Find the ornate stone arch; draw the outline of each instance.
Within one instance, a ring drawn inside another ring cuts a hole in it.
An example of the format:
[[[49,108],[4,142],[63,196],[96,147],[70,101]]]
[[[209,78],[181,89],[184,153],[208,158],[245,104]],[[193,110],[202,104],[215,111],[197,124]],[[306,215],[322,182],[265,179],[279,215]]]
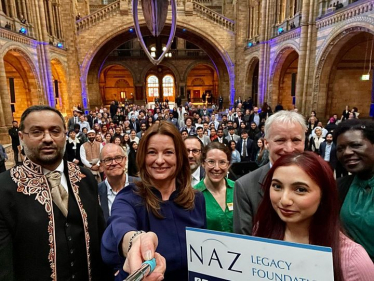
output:
[[[255,55],[252,55],[250,59],[246,65],[245,85],[245,93],[249,93],[251,91],[252,87],[252,79],[255,69],[256,65],[259,64],[260,61],[259,56]],[[251,97],[252,97],[252,95],[248,95]]]
[[[117,65],[119,65],[123,67],[131,73],[134,82],[134,86],[137,82],[138,84],[139,75],[136,75],[136,73],[132,67],[127,63],[124,61],[118,61],[116,62],[105,62],[100,68],[98,72],[98,75],[100,75],[103,70],[108,68],[109,67]]]
[[[197,66],[198,65],[202,64],[210,67],[214,70],[215,70],[219,78],[219,73],[215,66],[211,63],[204,62],[200,61],[195,61],[188,65],[184,72],[182,76],[182,80],[183,82],[187,82],[187,78],[191,70]]]
[[[118,79],[115,83],[115,87],[119,88],[123,88],[130,87],[130,83],[125,79]]]
[[[16,42],[9,42],[5,44],[4,45],[0,51],[0,57],[3,61],[5,56],[9,51],[15,52],[21,54],[23,59],[27,62],[29,67],[30,67],[32,73],[35,78],[35,83],[36,81],[37,88],[41,90],[41,81],[39,75],[39,73],[32,60],[31,61],[32,54],[22,45]]]
[[[349,25],[339,29],[331,33],[331,34],[322,46],[317,56],[317,66],[315,70],[313,85],[312,100],[312,106],[315,107],[319,104],[319,99],[325,101],[325,107],[318,110],[317,114],[320,116],[326,116],[327,109],[330,103],[328,100],[328,88],[327,86],[329,78],[329,72],[328,65],[332,65],[336,59],[336,55],[331,55],[332,50],[336,48],[340,48],[355,34],[359,32],[365,32],[370,33],[374,35],[374,24],[371,25],[371,29],[361,26],[353,26],[350,23]]]
[[[196,86],[204,86],[205,84],[204,80],[200,78],[194,78],[191,83],[191,85]]]

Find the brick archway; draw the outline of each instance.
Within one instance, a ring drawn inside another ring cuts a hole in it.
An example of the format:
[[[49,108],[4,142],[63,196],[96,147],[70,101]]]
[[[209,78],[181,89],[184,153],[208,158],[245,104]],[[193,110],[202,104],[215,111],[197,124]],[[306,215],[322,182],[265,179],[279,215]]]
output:
[[[95,46],[84,56],[81,66],[82,80],[82,93],[89,93],[82,97],[89,100],[91,105],[98,102],[99,98],[99,84],[97,79],[99,71],[110,52],[125,42],[135,39],[135,33],[129,31],[129,28],[123,27],[119,30],[115,30],[111,35],[111,37],[107,36],[106,41],[102,39],[93,45]],[[227,52],[222,50],[224,49],[218,41],[217,43],[215,38],[203,37],[199,30],[195,30],[192,28],[187,31],[181,26],[177,26],[176,38],[186,39],[206,52],[213,63],[220,78],[220,85],[219,90],[223,93],[229,93],[233,89],[235,76],[233,73],[234,66]],[[137,85],[137,97],[138,95],[138,90],[141,91],[140,87],[143,87],[140,76],[140,81]],[[176,71],[177,76],[176,81],[178,84],[180,80],[180,75],[178,71]],[[167,32],[170,26],[166,26],[162,32]],[[168,66],[164,62],[160,64],[163,65]],[[148,32],[144,29],[144,35]]]
[[[295,61],[298,60],[298,53],[292,46],[288,46],[280,50],[270,67],[270,79],[267,101],[274,108],[279,102],[284,103],[283,105],[285,109],[292,109],[292,102],[291,92],[290,85],[292,77],[288,77],[290,73],[286,73],[290,68],[294,68]],[[297,66],[296,68],[296,74],[297,72]],[[290,90],[288,93],[286,90]]]
[[[344,104],[353,106],[362,101],[369,101],[370,105],[370,94],[371,92],[372,74],[369,83],[368,81],[367,94],[358,98],[355,94],[362,91],[356,89],[355,85],[362,82],[357,80],[349,84],[349,88],[353,91],[350,94],[340,93],[336,85],[337,81],[340,79],[341,73],[338,72],[340,67],[341,61],[348,52],[362,41],[363,36],[374,38],[374,27],[371,29],[359,26],[358,26],[341,29],[339,33],[335,33],[335,37],[331,38],[325,45],[325,47],[320,53],[318,57],[319,58],[314,77],[314,84],[312,99],[312,107],[317,109],[317,116],[322,116],[326,118],[339,109],[338,114],[344,109],[343,103],[339,106],[336,99],[339,98]],[[369,108],[365,108],[363,116],[368,115]],[[356,68],[360,68],[363,66],[356,66]]]
[[[252,98],[252,102],[257,105],[258,87],[258,78],[259,72],[258,74],[259,68],[259,58],[255,56],[250,61],[248,65],[247,70],[245,85],[245,93],[249,94],[247,95],[249,96],[243,97],[246,99],[250,97]],[[254,75],[256,75],[257,73],[257,89],[255,89],[256,85],[254,85],[255,81],[253,80],[255,79]]]
[[[56,108],[64,115],[70,113],[70,109],[72,108],[70,104],[67,86],[66,70],[64,66],[59,59],[55,58],[54,57],[51,61],[51,69],[55,95],[56,96],[56,92],[57,88],[59,93],[58,97],[56,97]]]
[[[35,68],[35,67],[28,55],[22,50],[15,47],[10,47],[4,51],[3,56],[4,63],[7,82],[7,89],[10,94],[10,103],[14,110],[13,115],[13,119],[19,120],[22,113],[25,109],[34,104],[44,104],[47,98],[42,93]]]

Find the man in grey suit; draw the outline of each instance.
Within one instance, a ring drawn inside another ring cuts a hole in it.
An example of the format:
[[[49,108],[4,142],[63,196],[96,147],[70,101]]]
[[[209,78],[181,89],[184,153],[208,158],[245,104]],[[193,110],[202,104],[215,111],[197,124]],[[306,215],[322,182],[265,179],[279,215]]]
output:
[[[196,129],[197,133],[197,137],[200,139],[204,146],[208,145],[211,142],[209,137],[208,136],[203,134],[203,127],[199,127]]]
[[[134,177],[129,177],[126,172],[127,154],[122,147],[116,144],[112,143],[107,143],[103,148],[100,153],[100,162],[103,167],[104,172],[107,178],[99,184],[98,189],[100,204],[103,211],[106,223],[111,213],[111,208],[115,198],[118,193],[126,186],[138,179]]]
[[[234,131],[235,133],[235,129],[233,127],[229,127],[228,129],[229,133],[226,138],[228,141],[233,140],[237,143],[240,139],[240,136],[235,134]]]
[[[272,164],[284,154],[295,152],[304,152],[305,133],[307,129],[304,117],[296,112],[286,111],[279,111],[268,118],[265,124],[265,147],[268,149],[270,162],[256,170],[238,179],[235,183],[233,209],[234,207],[233,220],[234,233],[252,235],[253,219],[262,200],[263,196],[263,192],[261,184]]]

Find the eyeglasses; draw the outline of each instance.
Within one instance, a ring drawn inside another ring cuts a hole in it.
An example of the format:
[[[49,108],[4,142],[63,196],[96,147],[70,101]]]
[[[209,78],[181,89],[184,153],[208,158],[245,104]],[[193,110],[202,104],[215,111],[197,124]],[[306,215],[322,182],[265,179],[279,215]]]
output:
[[[52,138],[57,139],[64,137],[65,137],[65,132],[61,130],[55,129],[51,131],[49,131],[35,130],[27,132],[21,132],[24,134],[28,135],[30,139],[35,139],[35,140],[44,138],[46,134],[49,134]]]
[[[216,165],[217,162],[219,167],[220,168],[224,169],[228,167],[229,163],[229,161],[219,160],[220,161],[209,160],[205,160],[206,165],[207,163],[208,168],[214,168]]]
[[[116,156],[112,158],[106,158],[102,160],[103,163],[108,166],[112,164],[113,160],[116,164],[123,162],[121,161],[126,157],[124,156]]]
[[[201,151],[202,150],[194,149],[187,149],[187,151],[188,155],[191,151],[193,155],[198,155]]]

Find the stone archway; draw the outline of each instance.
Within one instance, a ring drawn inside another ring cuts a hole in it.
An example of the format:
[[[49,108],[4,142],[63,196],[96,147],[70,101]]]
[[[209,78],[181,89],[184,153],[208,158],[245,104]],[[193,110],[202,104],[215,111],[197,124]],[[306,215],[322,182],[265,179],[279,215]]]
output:
[[[103,64],[110,53],[119,46],[130,40],[136,39],[134,33],[129,32],[129,28],[124,28],[119,31],[118,30],[104,41],[103,39],[90,50],[83,59],[81,68],[82,78],[82,93],[88,93],[88,97],[91,107],[100,102],[100,91],[98,79],[98,74]],[[186,32],[182,26],[177,27],[176,38],[180,38],[191,42],[207,53],[207,56],[215,67],[220,78],[218,90],[224,93],[230,93],[233,88],[235,75],[229,74],[233,72],[233,64],[227,53],[222,51],[220,44],[215,45],[207,38],[202,37],[198,32],[190,29]],[[143,97],[145,86],[142,81],[135,83],[137,101],[139,96]],[[142,63],[138,63],[136,73],[144,73],[144,69],[149,67],[149,61]],[[184,85],[180,84],[178,89],[179,78],[175,76],[177,85],[177,91],[183,93]],[[167,33],[171,26],[165,26],[163,32]],[[142,33],[147,34],[144,26],[142,26]],[[179,68],[175,75],[182,72]],[[161,65],[166,65],[163,61]]]
[[[132,73],[126,68],[122,65],[112,64],[113,65],[106,66],[100,73],[99,81],[100,85],[100,91],[101,103],[104,105],[109,105],[113,101],[117,101],[124,102],[127,100],[131,100],[135,97],[135,93],[134,80]],[[91,104],[91,106],[100,106],[100,104]]]
[[[363,27],[357,26],[344,29],[328,42],[319,57],[315,75],[313,94],[313,104],[317,106],[317,115],[326,118],[335,113],[340,114],[346,105],[359,108],[360,117],[369,117],[370,105],[374,103],[374,97],[372,97],[373,73],[371,71],[369,80],[365,81],[361,81],[361,75],[368,72],[370,51],[373,58],[374,53],[372,49],[374,41],[374,31]],[[364,69],[366,63],[366,70]]]
[[[246,86],[245,91],[246,95],[243,99],[252,98],[253,105],[257,105],[258,95],[258,86],[259,66],[259,58],[257,57],[253,57],[250,61],[248,65],[246,79]]]
[[[218,75],[216,71],[212,66],[200,63],[196,64],[186,72],[186,88],[187,98],[189,97],[192,102],[198,103],[202,102],[201,98],[202,98],[203,93],[208,94],[213,97],[213,101],[218,99],[219,93],[219,88],[218,90],[219,84]]]
[[[23,51],[17,48],[11,48],[3,55],[6,77],[8,94],[10,94],[10,103],[13,113],[13,119],[19,120],[23,111],[33,104],[42,104],[46,102],[38,83],[38,79],[36,75],[35,68],[30,59]]]
[[[56,109],[58,109],[65,117],[67,113],[70,113],[72,106],[71,108],[67,87],[67,83],[66,72],[65,68],[61,62],[61,61],[55,58],[51,60],[52,83],[54,88],[54,92],[56,101]]]
[[[274,107],[279,103],[283,104],[284,109],[290,110],[293,109],[296,102],[296,84],[297,76],[298,60],[299,56],[297,52],[294,48],[290,47],[286,47],[278,53],[272,65],[270,77],[272,78],[269,87],[269,91],[268,102]]]

